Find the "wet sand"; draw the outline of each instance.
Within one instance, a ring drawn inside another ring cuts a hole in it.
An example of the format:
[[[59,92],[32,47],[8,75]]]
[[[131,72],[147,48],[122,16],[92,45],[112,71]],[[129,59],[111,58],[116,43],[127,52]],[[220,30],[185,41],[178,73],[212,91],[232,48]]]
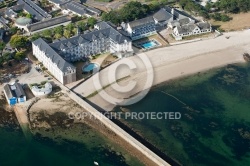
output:
[[[75,113],[78,112],[86,112],[82,108],[73,101],[61,94],[62,95],[55,95],[57,99],[53,98],[48,98],[40,100],[32,106],[30,110],[31,130],[34,135],[36,134],[56,140],[59,138],[68,140],[75,141],[86,144],[86,146],[91,146],[91,142],[93,138],[98,136],[107,142],[110,146],[115,148],[114,150],[125,155],[125,158],[131,159],[131,155],[134,159],[132,160],[138,160],[144,164],[150,166],[155,164],[144,155],[124,140],[117,135],[98,120],[93,118],[87,117],[83,119],[79,120],[72,120],[68,118],[68,113],[71,112]],[[45,103],[48,109],[44,109]],[[94,142],[92,146],[96,146]]]

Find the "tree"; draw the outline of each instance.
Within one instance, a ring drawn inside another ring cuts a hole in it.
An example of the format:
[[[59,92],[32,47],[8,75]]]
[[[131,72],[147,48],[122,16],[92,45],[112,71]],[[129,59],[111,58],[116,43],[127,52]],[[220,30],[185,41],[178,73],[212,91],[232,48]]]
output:
[[[208,13],[206,11],[202,10],[199,12],[199,15],[206,19],[209,19],[210,18]]]
[[[68,30],[64,30],[64,31],[63,35],[67,38],[70,38],[71,36],[71,32]]]
[[[166,5],[168,2],[168,0],[160,0],[160,3],[164,5]]]
[[[223,9],[224,10],[226,11],[224,12],[228,12],[235,13],[239,12],[239,8],[237,6],[237,1],[235,0],[221,0],[219,4],[219,7]]]
[[[55,40],[56,39],[58,39],[62,37],[62,35],[57,33],[54,35]]]
[[[75,27],[76,26],[72,23],[69,23],[68,26],[67,24],[65,28],[69,31],[71,32]]]
[[[27,46],[28,42],[28,40],[26,36],[13,35],[10,40],[10,46],[14,48],[23,48]]]
[[[102,17],[102,20],[106,21],[110,21],[115,24],[117,24],[121,22],[121,19],[118,13],[118,11],[114,10],[112,10],[107,13],[104,12],[101,17]]]
[[[233,18],[231,18],[227,15],[219,13],[214,13],[216,14],[211,15],[212,18],[217,21],[221,21],[226,22],[231,20]]]
[[[206,6],[205,4],[205,9],[208,11],[210,11],[213,6],[211,2],[207,2]]]
[[[0,57],[0,66],[2,67],[4,62],[4,58],[2,57]]]
[[[119,14],[122,20],[127,21],[133,21],[133,20],[142,18],[146,16],[150,11],[147,10],[147,5],[143,5],[139,2],[135,1],[132,1],[127,3],[119,10]]]
[[[238,0],[237,3],[237,7],[241,10],[239,11],[246,12],[250,10],[250,1],[248,0]]]
[[[32,17],[32,14],[29,13],[25,16],[28,18],[32,19],[33,15]]]
[[[86,22],[82,21],[81,21],[77,23],[77,26],[81,29],[79,30],[83,31],[87,30]]]
[[[152,13],[156,11],[160,8],[161,4],[158,2],[149,5],[145,4],[141,4],[140,2],[135,1],[131,1],[127,3],[120,9],[118,10],[112,10],[107,13],[103,13],[102,15],[102,19],[105,21],[110,21],[115,24],[118,24],[122,22],[123,21],[132,21],[134,20],[143,18]]]
[[[25,13],[21,11],[21,12],[18,13],[18,17],[23,17],[27,15]]]
[[[74,28],[72,31],[73,35],[76,35],[78,30],[78,28]],[[80,30],[81,30],[81,29],[80,28]]]
[[[52,31],[48,29],[46,30],[45,30],[42,32],[43,36],[47,37],[51,37],[52,35]]]
[[[222,14],[221,17],[221,21],[226,22],[231,20],[231,18],[227,15]]]
[[[41,37],[38,33],[36,33],[30,37],[30,41],[32,42],[36,40]]]
[[[3,50],[5,46],[5,43],[2,41],[0,41],[0,50]]]
[[[147,6],[149,7],[149,11],[155,11],[159,9],[159,3],[157,2],[153,2],[155,3],[151,3]]]
[[[3,54],[2,57],[5,62],[11,59],[11,53],[7,52]]]
[[[87,20],[87,23],[92,29],[97,22],[97,20],[95,18],[91,17],[90,16]]]
[[[14,59],[19,60],[23,59],[25,56],[24,52],[22,51],[18,52],[16,52],[14,58]]]
[[[63,33],[63,26],[59,26],[55,28],[54,29],[54,33],[56,34],[60,34],[62,37]]]
[[[11,27],[9,30],[9,31],[12,35],[17,33],[18,28],[16,27]]]

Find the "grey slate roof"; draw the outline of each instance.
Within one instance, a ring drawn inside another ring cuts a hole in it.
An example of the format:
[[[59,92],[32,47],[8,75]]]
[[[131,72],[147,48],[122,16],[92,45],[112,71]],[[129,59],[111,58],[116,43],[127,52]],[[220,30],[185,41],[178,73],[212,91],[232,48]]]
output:
[[[154,23],[154,20],[152,16],[148,16],[150,17],[147,17],[140,19],[130,22],[129,23],[130,27],[132,28],[140,26],[143,26],[148,23]]]
[[[9,99],[14,97],[18,98],[21,97],[26,96],[22,87],[21,84],[20,84],[16,82],[12,85],[7,84],[4,86],[4,90],[8,98]],[[12,88],[13,86],[13,90]]]
[[[56,63],[58,67],[61,71],[66,72],[68,67],[70,67],[75,70],[75,67],[62,58],[56,51],[61,52],[62,49],[68,49],[68,48],[77,46],[81,44],[87,43],[91,43],[92,41],[97,40],[100,38],[109,38],[118,43],[122,43],[126,41],[131,41],[131,39],[125,36],[120,33],[106,22],[102,22],[104,23],[99,23],[103,25],[100,29],[101,30],[96,30],[86,34],[82,34],[71,38],[62,40],[54,41],[54,43],[48,44],[42,39],[40,38],[34,41],[33,44],[39,47],[39,49],[45,52],[46,56],[50,58],[52,62]]]
[[[11,15],[17,16],[17,13],[11,8],[7,8],[5,11],[5,15],[10,18],[13,16]]]
[[[3,24],[8,24],[10,22],[4,18],[5,17],[0,16],[0,22],[5,23]]]
[[[109,22],[101,21],[97,23],[94,25],[99,27],[99,29],[103,29],[111,27],[115,29],[115,27],[112,23],[108,21]]]
[[[23,8],[25,10],[29,13],[33,15],[35,19],[39,20],[40,21],[44,19],[45,18],[49,18],[52,16],[50,15],[45,11],[42,9],[32,1],[30,0],[20,0],[16,3],[19,5],[24,5]]]
[[[60,16],[53,18],[49,19],[39,22],[29,25],[27,27],[30,32],[32,32],[42,29],[53,26],[59,24],[71,21],[71,18],[65,15],[61,16]]]
[[[9,8],[13,9],[11,10],[18,11],[23,10],[23,8],[25,4],[18,4]]]
[[[211,28],[211,24],[210,24],[206,22],[201,22],[196,24],[200,29],[201,30],[207,30]]]
[[[153,16],[156,20],[160,22],[169,20],[169,19],[173,18],[173,15],[167,11],[166,10],[165,8],[161,8],[158,12],[156,12]]]
[[[186,24],[190,23],[190,19],[187,17],[188,18],[183,18],[179,20],[179,22],[181,26]]]
[[[15,97],[14,94],[10,88],[9,84],[7,84],[4,86],[4,90],[6,94],[8,99],[10,99],[14,97]]]
[[[75,69],[75,67],[71,64],[69,63],[65,60],[53,49],[52,49],[50,45],[45,42],[42,38],[40,38],[36,40],[32,43],[37,46],[38,46],[40,50],[44,51],[46,56],[51,59],[52,62],[56,64],[59,69],[63,72],[66,72],[70,69],[68,68]]]
[[[63,1],[65,0],[48,0],[56,4],[61,4],[66,3],[64,2],[68,0]]]
[[[179,34],[190,33],[197,27],[195,24],[187,24],[182,26],[178,26],[176,27],[177,29]]]
[[[25,93],[23,89],[21,84],[16,82],[14,85],[16,86],[16,88],[15,92],[17,97],[20,97],[25,96]]]
[[[94,8],[95,7],[85,6],[88,8],[86,9],[98,15],[102,14],[101,13],[101,10]]]
[[[165,10],[170,13],[174,16],[174,19],[180,19],[187,18],[187,17],[191,18],[191,16],[184,12],[170,7],[169,6],[165,6]],[[173,9],[173,14],[172,12]]]
[[[77,46],[81,44],[93,42],[94,40],[98,40],[100,38],[109,38],[118,43],[124,43],[125,39],[127,41],[131,41],[131,39],[125,36],[120,33],[115,29],[105,22],[101,22],[103,23],[98,23],[103,25],[104,26],[100,27],[100,30],[96,30],[89,33],[83,34],[64,40],[63,40],[56,42],[50,44],[50,46],[56,50],[60,51],[60,50],[69,48]]]
[[[5,30],[1,28],[0,31],[0,38],[2,41],[5,33]]]
[[[58,39],[53,40],[53,44],[55,42],[58,42],[62,40],[66,40],[66,38],[64,36]]]
[[[97,9],[90,7],[89,7],[82,5],[79,3],[72,1],[67,3],[66,3],[60,6],[62,7],[62,8],[73,11],[74,12],[79,14],[80,15],[86,15],[86,14],[91,16],[96,14],[100,14],[102,12]]]

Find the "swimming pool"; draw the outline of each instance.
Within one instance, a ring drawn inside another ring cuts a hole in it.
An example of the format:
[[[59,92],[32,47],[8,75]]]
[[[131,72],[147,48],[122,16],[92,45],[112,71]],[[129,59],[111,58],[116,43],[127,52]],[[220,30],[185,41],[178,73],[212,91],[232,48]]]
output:
[[[160,44],[158,42],[154,40],[149,40],[151,41],[146,42],[141,45],[144,49],[149,49],[157,46]]]
[[[89,72],[94,71],[98,71],[99,67],[99,65],[95,63],[90,63],[86,66],[84,66],[82,70],[84,71],[82,72]]]

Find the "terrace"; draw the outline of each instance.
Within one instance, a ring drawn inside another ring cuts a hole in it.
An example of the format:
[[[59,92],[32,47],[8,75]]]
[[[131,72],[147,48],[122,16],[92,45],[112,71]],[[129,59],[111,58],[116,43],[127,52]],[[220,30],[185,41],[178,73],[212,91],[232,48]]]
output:
[[[152,49],[159,47],[163,47],[168,45],[167,41],[165,41],[159,34],[155,34],[157,35],[154,35],[141,39],[133,41],[133,45],[137,48],[143,51],[144,51]]]

